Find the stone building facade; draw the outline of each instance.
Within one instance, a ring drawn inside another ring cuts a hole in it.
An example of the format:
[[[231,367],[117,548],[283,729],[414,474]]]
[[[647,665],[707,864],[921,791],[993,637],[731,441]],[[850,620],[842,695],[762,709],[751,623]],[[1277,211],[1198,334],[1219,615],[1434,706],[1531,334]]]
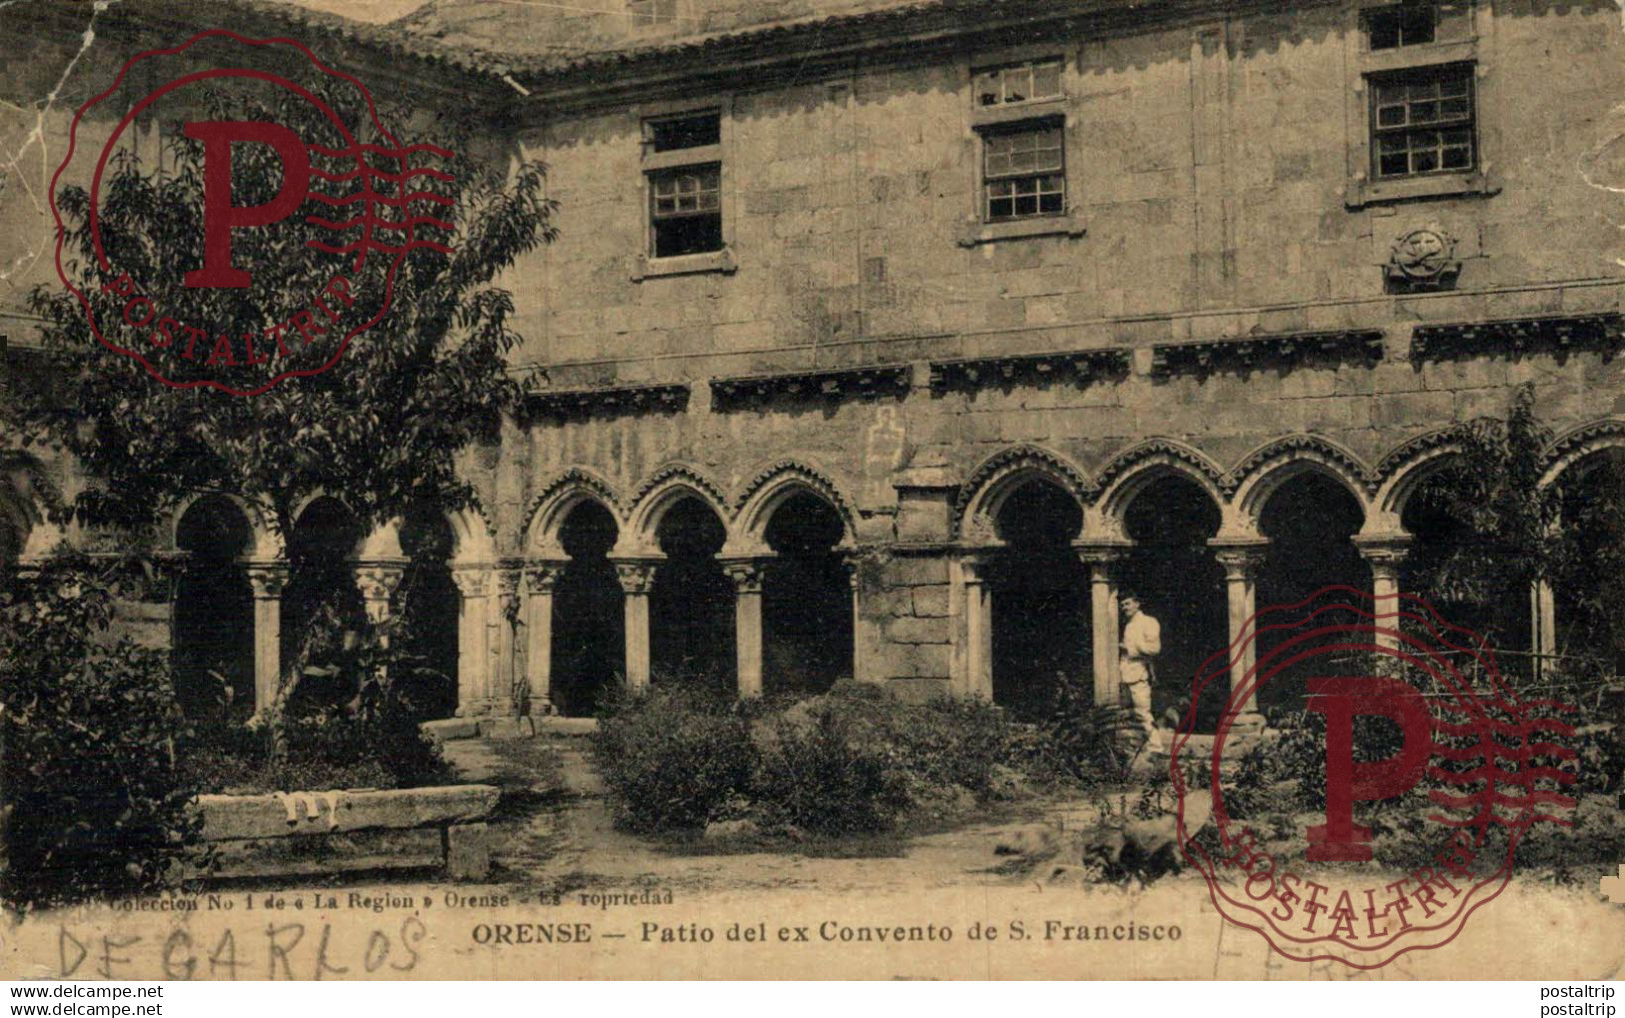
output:
[[[494,143],[547,163],[560,236],[510,273],[523,340],[512,366],[536,386],[527,414],[465,460],[481,501],[451,521],[447,564],[459,592],[458,713],[471,719],[586,708],[595,685],[701,674],[746,694],[821,687],[845,675],[917,696],[954,693],[1030,705],[1059,671],[1091,677],[1097,700],[1116,698],[1119,586],[1131,584],[1168,629],[1164,701],[1204,657],[1232,642],[1257,604],[1337,581],[1383,596],[1405,585],[1407,554],[1438,522],[1416,519],[1411,498],[1451,456],[1450,425],[1505,409],[1516,386],[1533,384],[1538,415],[1553,429],[1548,478],[1606,461],[1625,441],[1618,213],[1625,42],[1616,5],[1598,0],[1462,0],[1445,4],[971,1],[764,5],[635,2],[618,30],[515,6],[491,24],[411,19],[397,30],[505,52],[438,73],[475,78]],[[283,540],[246,504],[245,566],[254,584],[260,687],[275,673]],[[370,612],[381,618],[409,559],[389,530],[361,539],[353,556]],[[1531,590],[1527,651],[1558,652],[1563,591]]]

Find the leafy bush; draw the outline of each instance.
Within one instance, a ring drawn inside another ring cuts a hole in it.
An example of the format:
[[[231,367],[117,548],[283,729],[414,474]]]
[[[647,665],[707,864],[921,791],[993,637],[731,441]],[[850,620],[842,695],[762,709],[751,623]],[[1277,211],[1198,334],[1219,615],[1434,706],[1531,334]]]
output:
[[[995,707],[981,702],[940,699],[918,704],[900,702],[873,685],[842,682],[824,696],[797,701],[739,703],[693,687],[660,684],[639,697],[614,699],[603,709],[593,751],[624,827],[643,832],[695,829],[713,820],[752,820],[762,829],[834,835],[888,830],[907,814],[999,796],[997,776],[1017,751],[1016,731]]]
[[[1063,674],[1057,676],[1052,700],[1039,725],[1041,738],[1033,745],[1033,754],[1027,761],[1027,769],[1064,775],[1089,784],[1122,779],[1144,736],[1131,710],[1116,704],[1095,704],[1093,696],[1092,677]]]
[[[895,812],[909,804],[902,768],[875,740],[856,736],[852,715],[827,702],[813,711],[810,724],[798,724],[782,717],[774,725],[774,737],[758,757],[749,792],[763,818],[771,826],[789,825],[814,833],[828,835],[875,832],[891,827]]]
[[[638,696],[608,698],[601,710],[599,726],[592,740],[593,756],[616,803],[618,821],[629,829],[641,832],[693,829],[714,818],[731,795],[748,787],[757,757],[745,716],[726,699],[682,685],[659,685]]]
[[[115,587],[85,559],[55,560],[35,577],[17,577],[0,594],[0,833],[7,857],[0,867],[0,899],[18,909],[145,891],[162,883],[171,864],[197,834],[197,821],[186,808],[194,793],[177,761],[177,741],[186,735],[186,725],[175,703],[163,654],[108,635]]]

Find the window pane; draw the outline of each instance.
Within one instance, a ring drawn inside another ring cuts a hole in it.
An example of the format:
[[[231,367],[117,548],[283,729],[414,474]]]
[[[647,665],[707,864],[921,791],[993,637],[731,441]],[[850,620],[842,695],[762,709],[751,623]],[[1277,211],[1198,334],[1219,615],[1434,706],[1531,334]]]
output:
[[[1443,166],[1448,169],[1463,169],[1470,166],[1470,154],[1468,149],[1457,147],[1444,148]]]
[[[1063,196],[1058,193],[1048,193],[1041,196],[1040,201],[1040,212],[1048,215],[1063,212]]]
[[[1061,95],[1060,81],[1061,65],[1058,61],[1036,66],[1034,70],[1033,90],[1036,97],[1049,97]]]
[[[1412,162],[1412,171],[1416,173],[1431,172],[1439,168],[1437,153],[1431,150],[1427,150],[1413,153]]]
[[[714,111],[697,115],[651,121],[647,122],[648,138],[653,151],[660,152],[719,144],[720,140],[720,115]]]
[[[1410,118],[1413,123],[1431,123],[1437,121],[1439,117],[1439,104],[1435,102],[1417,102],[1410,105]]]

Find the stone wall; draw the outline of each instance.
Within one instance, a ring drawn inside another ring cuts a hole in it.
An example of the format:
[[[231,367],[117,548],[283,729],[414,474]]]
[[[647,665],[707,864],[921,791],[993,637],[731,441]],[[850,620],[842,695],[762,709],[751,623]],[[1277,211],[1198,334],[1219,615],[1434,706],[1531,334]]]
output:
[[[679,383],[691,388],[681,409],[596,411],[535,424],[503,454],[491,480],[499,544],[524,554],[536,508],[575,471],[605,490],[625,527],[661,477],[680,475],[733,522],[763,473],[790,462],[825,479],[844,501],[866,563],[860,570],[859,671],[915,686],[961,675],[966,648],[962,522],[1003,458],[1068,484],[1086,508],[1085,538],[1116,535],[1123,479],[1149,463],[1196,478],[1222,507],[1225,535],[1257,533],[1241,494],[1269,464],[1296,454],[1328,463],[1359,493],[1373,534],[1396,526],[1398,479],[1450,423],[1505,410],[1513,386],[1534,382],[1539,415],[1560,433],[1625,414],[1617,326],[1567,346],[1573,315],[1618,313],[1621,277],[1610,193],[1601,189],[1625,68],[1617,10],[1610,4],[1482,3],[1440,37],[1440,58],[1468,53],[1477,61],[1483,189],[1419,202],[1357,201],[1364,128],[1356,6],[1324,5],[1285,14],[1187,22],[1044,47],[877,66],[726,95],[663,95],[646,107],[564,116],[523,133],[525,147],[549,161],[561,239],[513,272],[525,342],[516,362],[540,367],[558,391]],[[1065,54],[1068,182],[1079,233],[978,242],[974,217],[978,151],[968,82],[971,64],[1051,53]],[[724,106],[724,209],[737,271],[637,278],[645,240],[639,117],[682,107]],[[1396,238],[1422,227],[1453,237],[1460,275],[1442,292],[1389,293],[1383,272]],[[815,373],[805,386],[766,382],[751,400],[716,402],[711,379]],[[856,367],[903,364],[906,384],[878,394],[856,383]],[[1537,320],[1456,336],[1449,355],[1418,326]],[[1119,351],[1084,370],[1019,355]]]

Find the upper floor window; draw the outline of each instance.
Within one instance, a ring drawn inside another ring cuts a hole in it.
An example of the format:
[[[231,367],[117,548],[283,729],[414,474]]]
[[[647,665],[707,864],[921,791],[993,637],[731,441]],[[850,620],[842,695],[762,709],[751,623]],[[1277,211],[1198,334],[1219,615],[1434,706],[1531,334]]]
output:
[[[1437,15],[1436,7],[1430,3],[1403,3],[1392,6],[1374,8],[1365,12],[1366,26],[1370,49],[1374,51],[1435,42]]]
[[[1373,176],[1383,178],[1472,171],[1476,164],[1472,64],[1417,69],[1371,78]]]
[[[1065,211],[1066,197],[1063,125],[1056,119],[1018,123],[985,131],[983,135],[983,180],[985,196],[985,219],[990,222],[1060,214]]]
[[[985,69],[975,72],[974,79],[976,102],[978,106],[994,106],[1061,97],[1062,60],[1054,58]]]
[[[645,160],[649,202],[650,257],[658,258],[721,251],[725,244],[722,224],[720,114],[716,110],[645,121]]]

